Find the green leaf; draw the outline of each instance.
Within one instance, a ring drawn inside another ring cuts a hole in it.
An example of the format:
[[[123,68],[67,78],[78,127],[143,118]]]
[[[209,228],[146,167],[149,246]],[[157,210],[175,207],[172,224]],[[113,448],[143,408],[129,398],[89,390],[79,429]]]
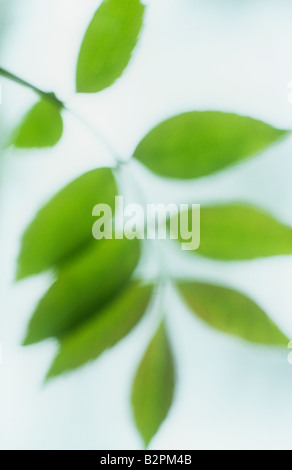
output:
[[[125,239],[95,241],[60,271],[58,278],[45,295],[38,305],[30,322],[24,344],[29,345],[43,340],[50,337],[62,337],[82,323],[87,320],[115,296],[128,282],[139,260],[140,254],[140,242],[136,239],[132,241]]]
[[[158,125],[140,143],[134,153],[134,157],[155,173],[161,176],[172,178],[187,179],[198,178],[212,174],[244,160],[262,151],[281,137],[287,135],[288,131],[278,130],[265,123],[247,117],[217,112],[190,112],[172,118]]]
[[[149,303],[153,289],[152,285],[142,285],[138,282],[132,282],[121,294],[103,309],[99,311],[87,322],[78,329],[75,330],[61,341],[60,348],[56,358],[48,374],[47,378],[55,377],[65,372],[73,370],[95,359],[99,356],[107,349],[112,347],[128,334],[140,320],[144,314]]]
[[[143,22],[144,7],[139,0],[104,0],[94,17],[85,35],[80,51],[77,68],[77,91],[83,93],[93,93],[98,92],[112,85],[122,74],[129,62],[134,48],[135,48]]]
[[[212,327],[224,332],[241,338],[253,343],[275,346],[287,346],[288,339],[269,318],[261,308],[246,296],[234,290],[227,288],[199,282],[180,282],[177,284],[181,294],[186,302],[195,314]]]
[[[44,99],[35,105],[27,114],[24,118],[21,124],[13,136],[12,143],[15,147],[24,149],[37,148],[42,148],[51,147],[57,144],[61,137],[63,132],[63,122],[60,111],[60,107],[48,100]]]
[[[18,264],[17,279],[21,279],[31,275],[39,273],[63,262],[76,253],[88,243],[93,240],[92,231],[93,222],[92,211],[95,205],[101,203],[108,204],[113,210],[117,190],[115,181],[111,170],[107,168],[102,168],[87,173],[75,180],[53,197],[51,201],[42,208],[24,234]]]
[[[137,372],[133,386],[132,395],[132,403],[136,424],[147,447],[153,437],[157,432],[160,426],[165,419],[171,406],[173,400],[175,380],[175,371],[173,357],[165,326],[166,325],[162,324],[153,339],[143,359]]]
[[[263,211],[254,207],[237,204],[208,207],[201,207],[201,243],[199,249],[195,252],[201,255],[213,259],[226,261],[237,260],[246,260],[271,256],[292,254],[292,228],[281,223]]]

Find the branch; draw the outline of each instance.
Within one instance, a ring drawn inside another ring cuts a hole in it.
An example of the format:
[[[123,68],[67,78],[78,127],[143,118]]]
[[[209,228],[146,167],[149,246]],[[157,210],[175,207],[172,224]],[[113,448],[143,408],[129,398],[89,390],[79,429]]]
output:
[[[51,101],[52,103],[60,108],[64,108],[64,103],[58,99],[54,92],[46,92],[33,85],[1,67],[0,68],[0,76],[1,76],[11,81],[29,89],[33,91],[43,99],[45,99]]]

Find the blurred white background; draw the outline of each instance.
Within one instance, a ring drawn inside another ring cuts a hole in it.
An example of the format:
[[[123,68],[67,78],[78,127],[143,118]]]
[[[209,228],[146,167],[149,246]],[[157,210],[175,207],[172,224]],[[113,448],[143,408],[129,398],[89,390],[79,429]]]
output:
[[[292,6],[289,0],[150,0],[143,34],[130,66],[114,86],[97,95],[74,96],[74,73],[80,41],[100,0],[0,0],[0,25],[6,27],[0,50],[0,64],[42,88],[54,91],[95,125],[125,157],[129,156],[142,136],[155,124],[172,115],[183,111],[212,109],[235,112],[262,119],[281,128],[292,128],[292,106],[288,102],[288,84],[292,77]],[[1,229],[0,238],[1,260],[0,338],[4,360],[0,368],[0,449],[140,449],[141,442],[133,424],[128,397],[133,373],[155,325],[154,314],[148,318],[123,342],[96,362],[43,388],[43,378],[57,347],[51,342],[25,349],[20,346],[27,322],[37,301],[50,282],[47,276],[34,278],[17,285],[13,283],[14,269],[22,231],[39,207],[57,190],[80,173],[110,161],[110,156],[91,134],[70,116],[66,116],[65,134],[61,143],[53,150],[30,153],[11,151],[1,154]],[[151,444],[154,449],[292,449],[292,369],[287,360],[288,352],[252,346],[209,329],[188,312],[173,292],[169,292],[165,306],[179,370],[175,403],[167,420]],[[224,200],[247,200],[267,209],[283,221],[292,224],[291,199],[292,139],[288,139],[253,161],[208,179],[180,184],[164,182],[139,171],[140,183],[149,194],[149,201],[199,203]],[[184,277],[198,276],[238,288],[256,300],[292,339],[291,257],[227,264],[201,260],[178,251],[167,258],[169,271]],[[36,99],[30,92],[0,79],[3,90],[2,130],[12,128]]]

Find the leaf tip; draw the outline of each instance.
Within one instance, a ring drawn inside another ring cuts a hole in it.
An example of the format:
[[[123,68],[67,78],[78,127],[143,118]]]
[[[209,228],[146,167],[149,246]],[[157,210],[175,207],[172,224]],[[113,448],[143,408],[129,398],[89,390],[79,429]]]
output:
[[[30,346],[34,344],[35,343],[31,340],[30,335],[30,334],[28,331],[24,339],[23,340],[21,345],[24,347]]]
[[[37,337],[33,332],[31,328],[31,325],[29,325],[24,338],[22,342],[22,346],[27,347],[27,346],[31,346],[36,344],[46,338],[43,338]]]
[[[28,275],[25,271],[22,266],[18,264],[15,272],[14,277],[15,282],[19,282],[25,279]]]
[[[43,382],[43,386],[46,386],[53,381],[54,378],[56,378],[56,375],[53,370],[53,367],[51,367],[48,371],[45,377],[44,378]]]

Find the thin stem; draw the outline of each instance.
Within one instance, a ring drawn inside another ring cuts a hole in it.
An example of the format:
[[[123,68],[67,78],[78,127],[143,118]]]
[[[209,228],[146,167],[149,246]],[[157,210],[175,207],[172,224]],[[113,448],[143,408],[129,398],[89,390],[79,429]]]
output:
[[[148,221],[145,213],[144,226],[144,240],[145,240],[153,247],[152,251],[157,262],[158,267],[158,271],[156,277],[156,282],[161,286],[165,286],[165,285],[169,279],[169,274],[167,269],[163,252],[159,246],[159,242],[156,238],[152,239],[147,239],[148,231]],[[130,160],[131,164],[127,168],[127,177],[130,178],[130,183],[132,187],[135,191],[138,199],[146,211],[147,213],[147,207],[148,203],[142,186],[139,182],[136,175],[132,173],[132,167],[138,163],[133,160]],[[155,233],[156,230],[156,223],[154,219],[154,224],[153,229]]]
[[[0,76],[26,88],[31,90],[43,99],[45,99],[51,102],[56,106],[68,112],[93,134],[101,142],[111,155],[115,161],[116,165],[116,170],[121,170],[119,169],[129,162],[124,160],[108,140],[95,128],[76,112],[68,107],[60,100],[58,98],[54,92],[47,92],[39,88],[1,67],[0,68]],[[157,258],[159,262],[160,267],[157,280],[159,284],[160,288],[161,303],[163,306],[165,288],[168,278],[167,271],[165,267],[164,259],[156,242],[155,246]],[[132,181],[133,187],[135,187],[139,196],[145,207],[147,206],[145,195],[139,184],[133,176]]]
[[[0,68],[0,76],[1,76],[9,80],[33,91],[41,97],[50,101],[56,105],[61,108],[65,107],[64,106],[63,102],[61,102],[53,92],[47,92],[43,90],[40,89],[32,84],[1,67]]]
[[[64,105],[64,109],[69,113],[76,119],[87,129],[97,138],[108,151],[110,153],[114,160],[118,168],[124,164],[125,163],[124,159],[120,156],[118,152],[108,140],[100,133],[98,129],[94,127],[82,116],[74,110],[71,109]]]
[[[93,134],[99,140],[112,156],[116,164],[118,168],[126,162],[121,158],[119,154],[116,150],[111,144],[102,134],[75,111],[65,106],[65,104],[60,100],[59,100],[54,92],[47,92],[37,87],[32,84],[1,67],[0,68],[0,76],[1,76],[15,83],[31,90],[36,93],[40,97],[50,101],[54,104],[60,108],[64,109],[68,112]]]
[[[158,292],[159,298],[158,309],[162,318],[163,318],[165,314],[164,309],[165,299],[166,295],[167,281],[166,279],[160,279],[158,285]]]

